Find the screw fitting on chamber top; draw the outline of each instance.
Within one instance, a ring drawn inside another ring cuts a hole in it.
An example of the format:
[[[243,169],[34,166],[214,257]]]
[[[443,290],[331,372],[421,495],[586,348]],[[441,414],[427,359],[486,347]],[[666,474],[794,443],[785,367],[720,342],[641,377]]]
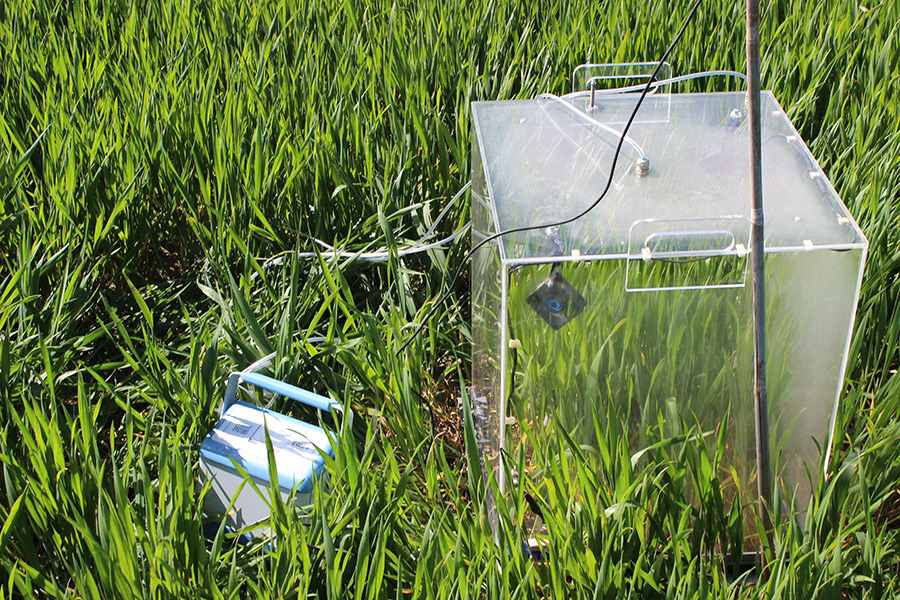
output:
[[[642,157],[636,162],[634,172],[639,177],[644,177],[650,173],[651,167],[649,158],[645,157]]]

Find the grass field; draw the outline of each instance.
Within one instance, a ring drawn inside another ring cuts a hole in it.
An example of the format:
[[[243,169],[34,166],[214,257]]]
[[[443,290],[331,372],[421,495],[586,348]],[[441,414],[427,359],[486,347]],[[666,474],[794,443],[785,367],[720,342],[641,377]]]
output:
[[[656,59],[687,15],[688,4],[632,1],[413,3],[268,0],[154,2],[25,0],[0,4],[0,589],[5,597],[291,597],[892,598],[900,596],[900,375],[900,110],[895,93],[900,77],[900,4],[765,2],[762,11],[762,82],[782,103],[871,242],[829,474],[812,484],[818,493],[798,520],[785,514],[767,552],[772,576],[755,585],[727,581],[717,553],[741,551],[740,507],[726,507],[715,475],[721,453],[687,438],[677,448],[660,444],[635,464],[619,432],[595,428],[602,458],[589,471],[570,440],[558,439],[573,463],[544,473],[543,510],[550,543],[543,563],[533,563],[520,544],[527,484],[501,505],[499,544],[490,529],[478,463],[458,424],[456,393],[469,371],[468,285],[465,276],[417,340],[401,355],[396,351],[442,292],[469,245],[468,238],[401,260],[395,252],[423,234],[469,175],[470,101],[565,93],[572,69],[582,63]],[[196,485],[197,445],[215,421],[227,373],[275,351],[275,376],[352,404],[360,417],[330,465],[332,490],[308,511],[306,524],[277,502],[271,523],[274,541],[241,546],[223,532],[207,540]],[[707,0],[670,59],[676,74],[714,68],[745,69],[742,3]],[[390,249],[395,255],[380,264],[319,254],[313,237],[350,252]],[[443,238],[469,220],[466,197],[435,230]],[[699,497],[699,508],[684,505],[685,485]]]

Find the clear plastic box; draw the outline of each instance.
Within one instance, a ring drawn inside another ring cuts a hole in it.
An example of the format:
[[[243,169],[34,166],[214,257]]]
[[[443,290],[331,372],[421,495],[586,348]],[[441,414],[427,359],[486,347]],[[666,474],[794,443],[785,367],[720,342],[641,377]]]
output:
[[[471,275],[473,332],[472,389],[479,445],[502,490],[508,489],[500,451],[517,452],[525,430],[536,445],[561,426],[581,444],[595,439],[592,413],[616,415],[636,452],[648,442],[647,433],[661,421],[671,436],[688,426],[702,432],[718,432],[727,413],[727,453],[720,475],[726,493],[756,498],[753,369],[749,142],[745,92],[688,94],[655,93],[647,96],[623,144],[609,191],[597,207],[573,224],[506,235],[481,247],[474,256]],[[771,92],[761,93],[764,205],[769,419],[774,482],[803,505],[831,443],[868,242]],[[639,94],[582,94],[573,97],[473,103],[472,187],[473,245],[498,231],[553,223],[580,213],[597,199],[607,182],[614,150]]]

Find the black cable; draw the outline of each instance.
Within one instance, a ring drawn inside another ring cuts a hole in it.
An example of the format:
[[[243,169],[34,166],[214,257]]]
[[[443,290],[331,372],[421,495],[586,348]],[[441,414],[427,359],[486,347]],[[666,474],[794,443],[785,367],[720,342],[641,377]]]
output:
[[[509,406],[513,398],[515,387],[515,380],[518,363],[518,349],[512,346],[511,354],[510,389],[507,396],[507,407]],[[509,311],[507,311],[507,324],[510,337],[511,340],[516,340],[514,326]]]
[[[598,198],[587,208],[570,218],[550,223],[512,228],[495,233],[484,238],[471,248],[464,257],[452,280],[446,292],[434,305],[411,336],[398,350],[398,354],[402,353],[424,329],[425,325],[451,294],[464,266],[466,265],[477,250],[487,243],[506,235],[562,226],[573,222],[583,217],[597,206],[603,199],[608,192],[614,179],[615,170],[624,141],[637,113],[664,63],[685,32],[703,0],[696,0],[681,28],[665,52],[659,60],[655,69],[649,78],[622,132],[614,153],[607,183]]]
[[[532,513],[543,520],[544,516],[540,504],[537,499],[526,490],[522,489],[523,487],[522,480],[523,474],[519,473],[518,486],[517,486],[522,492],[525,500]],[[500,448],[500,452],[505,456],[508,462],[504,461],[507,464],[514,464],[512,456],[504,448]]]

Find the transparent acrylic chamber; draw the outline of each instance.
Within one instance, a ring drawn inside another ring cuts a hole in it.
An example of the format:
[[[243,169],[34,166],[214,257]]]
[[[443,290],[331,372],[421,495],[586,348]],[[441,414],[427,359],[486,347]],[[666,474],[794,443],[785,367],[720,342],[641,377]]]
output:
[[[473,364],[471,388],[480,447],[502,490],[508,489],[500,448],[515,456],[524,441],[537,448],[561,426],[579,444],[595,441],[594,415],[615,418],[636,452],[650,443],[649,432],[662,423],[666,435],[677,435],[686,428],[718,434],[727,413],[726,453],[720,475],[725,492],[755,499],[756,481],[753,384],[752,284],[749,263],[750,220],[749,145],[744,92],[648,95],[622,148],[610,189],[600,204],[584,217],[563,227],[508,234],[479,248],[472,269]],[[762,122],[769,416],[775,483],[802,508],[830,445],[868,242],[771,93],[762,92]],[[473,103],[472,189],[473,244],[499,231],[552,223],[578,214],[597,199],[607,182],[616,144],[638,94],[598,95],[593,111],[588,97]],[[650,172],[641,174],[641,158],[649,159]]]

